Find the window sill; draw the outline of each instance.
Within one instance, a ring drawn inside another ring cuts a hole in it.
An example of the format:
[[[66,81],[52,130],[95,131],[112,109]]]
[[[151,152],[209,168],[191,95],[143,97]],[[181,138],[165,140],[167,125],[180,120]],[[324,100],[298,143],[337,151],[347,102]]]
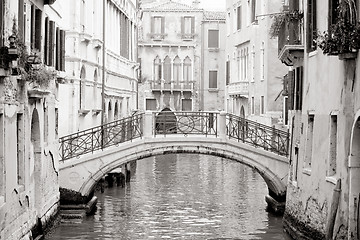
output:
[[[211,52],[219,52],[219,48],[208,48],[208,51]]]
[[[207,90],[210,92],[219,92],[219,89],[217,88],[212,88]]]
[[[325,181],[331,183],[335,185],[337,184],[337,178],[334,176],[327,176],[325,180],[327,180]]]
[[[305,168],[302,170],[303,174],[305,174],[309,176],[311,176],[311,169],[309,168]]]
[[[102,110],[103,109],[92,109],[92,115],[98,115]]]
[[[90,111],[91,110],[79,109],[78,112],[79,115],[84,115],[84,116],[88,114]]]

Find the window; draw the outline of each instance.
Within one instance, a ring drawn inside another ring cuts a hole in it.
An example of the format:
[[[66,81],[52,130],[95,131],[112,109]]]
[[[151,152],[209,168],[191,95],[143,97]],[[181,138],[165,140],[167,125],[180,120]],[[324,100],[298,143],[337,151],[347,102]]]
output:
[[[255,22],[256,18],[256,0],[252,0],[251,3],[251,22]]]
[[[317,30],[316,11],[317,9],[316,4],[316,0],[308,0],[308,4],[307,9],[308,9],[307,16],[308,14],[307,21],[307,50],[308,52],[316,50],[317,45],[316,42],[317,38],[316,34]]]
[[[231,29],[230,23],[231,19],[230,12],[228,12],[227,15],[226,23],[227,31],[227,36],[229,36],[230,35]]]
[[[219,48],[219,31],[217,30],[208,30],[208,47],[211,48]]]
[[[195,30],[195,18],[192,16],[186,16],[181,18],[181,31],[183,36],[181,37],[186,38],[192,38],[192,34],[194,34]]]
[[[130,46],[129,37],[129,21],[125,14],[121,13],[120,14],[120,55],[125,58],[128,59],[129,59],[129,50]]]
[[[261,49],[261,66],[260,64],[261,70],[261,80],[264,80],[265,78],[265,44],[266,43],[262,42]]]
[[[167,56],[164,61],[164,79],[166,83],[170,83],[171,81],[171,59]]]
[[[209,71],[209,88],[217,88],[217,71]]]
[[[82,67],[80,75],[80,99],[79,97],[80,103],[80,109],[85,109],[85,104],[86,98],[85,100],[86,94],[86,76],[85,69],[86,68]]]
[[[265,114],[265,107],[264,96],[261,96],[261,97],[260,101],[261,99],[260,106],[260,114]]]
[[[295,69],[295,91],[294,95],[295,105],[295,110],[302,110],[302,98],[303,80],[303,67],[299,67]]]
[[[329,153],[329,161],[328,176],[332,176],[336,174],[336,169],[337,165],[336,161],[337,157],[337,115],[331,115],[330,120],[330,134]]]
[[[20,185],[24,185],[25,181],[24,176],[25,178],[25,174],[24,149],[24,131],[23,114],[18,112],[17,117],[17,131],[16,135],[17,143],[17,183]]]
[[[189,83],[192,79],[191,65],[191,61],[189,57],[186,57],[184,61],[183,74],[183,79],[185,83]]]
[[[98,83],[98,76],[96,68],[94,72],[93,88],[93,104],[94,102],[93,108],[96,109],[97,107],[97,101],[98,95],[97,97],[98,93],[97,91]]]
[[[228,61],[230,60],[226,61],[226,85],[229,85],[230,81],[230,61]]]
[[[255,47],[253,44],[251,53],[252,55],[252,80],[250,81],[254,82],[255,80]]]
[[[241,10],[242,10],[241,6],[238,6],[237,9],[237,30],[240,30],[241,28],[241,23],[242,25],[241,18],[242,17],[241,14],[242,13]]]
[[[157,57],[154,61],[154,80],[159,81],[162,79],[162,65],[161,61],[159,57]]]
[[[31,48],[40,51],[41,49],[41,38],[42,20],[42,11],[39,9],[34,5],[32,5],[31,8]]]
[[[151,26],[151,32],[154,34],[164,34],[164,17],[160,16],[154,16],[156,17],[152,17]]]
[[[155,111],[156,109],[156,99],[146,99],[146,110]]]
[[[337,21],[337,15],[338,17],[337,9],[339,5],[339,0],[329,0],[328,18],[328,29],[330,32],[330,27],[331,25],[336,23]]]
[[[56,37],[55,56],[55,69],[61,71],[65,71],[65,32],[64,30],[60,30],[57,26],[56,31]]]
[[[192,111],[192,99],[182,99],[182,111]]]
[[[179,57],[178,56],[174,59],[173,70],[173,80],[175,84],[179,84],[179,83],[181,76],[181,61]]]
[[[81,3],[80,10],[80,25],[82,29],[81,29],[83,33],[85,30],[85,21],[86,23],[85,14],[86,8],[85,4],[85,0],[81,0],[80,5]]]
[[[254,97],[251,97],[251,114],[254,115],[255,113],[255,104]]]
[[[312,149],[313,141],[314,120],[314,115],[309,114],[308,117],[308,123],[306,145],[306,149],[305,154],[306,152],[305,160],[304,164],[305,164],[304,168],[311,168]]]
[[[25,35],[26,17],[26,10],[24,2],[24,0],[19,0],[18,3],[18,32],[19,36],[24,43]],[[0,0],[0,5],[1,3],[0,9],[1,19],[0,21],[2,21],[4,16],[2,10],[1,10],[3,7],[3,2],[4,1]],[[3,32],[1,27],[0,25],[1,30],[0,32]],[[1,36],[0,39],[1,41]]]

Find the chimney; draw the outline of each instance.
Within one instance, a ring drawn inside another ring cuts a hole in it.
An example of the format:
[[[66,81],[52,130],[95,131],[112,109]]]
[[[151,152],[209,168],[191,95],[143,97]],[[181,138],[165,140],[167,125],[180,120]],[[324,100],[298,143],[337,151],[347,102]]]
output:
[[[192,7],[197,8],[199,8],[200,1],[198,0],[193,0],[192,3]]]

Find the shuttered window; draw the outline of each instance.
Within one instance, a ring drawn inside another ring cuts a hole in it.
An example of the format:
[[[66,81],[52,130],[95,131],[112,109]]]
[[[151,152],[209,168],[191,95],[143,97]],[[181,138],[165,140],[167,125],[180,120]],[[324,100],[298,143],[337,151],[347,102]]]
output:
[[[45,19],[45,28],[44,45],[44,64],[49,65],[49,19],[47,16]]]
[[[308,52],[316,50],[317,45],[316,42],[317,28],[316,13],[317,9],[316,4],[316,0],[308,0],[308,9],[307,16],[308,14],[307,23],[307,50]]]
[[[64,30],[60,30],[60,61],[61,59],[60,64],[61,62],[60,66],[60,70],[62,71],[65,71],[65,32]]]
[[[54,58],[55,36],[55,25],[54,21],[49,21],[49,60],[48,65],[50,66],[54,66]]]
[[[160,16],[154,16],[156,17],[152,17],[151,24],[151,32],[154,34],[164,34],[164,17]]]
[[[217,71],[209,71],[209,88],[217,88]]]
[[[26,19],[25,15],[24,6],[24,0],[19,0],[18,3],[18,33],[21,40],[24,41],[25,37],[25,27],[24,29]],[[0,1],[1,6],[3,3],[2,2],[4,1]],[[3,15],[1,15],[1,20],[2,18],[3,20]]]
[[[252,0],[251,5],[251,22],[255,22],[256,18],[256,0]]]
[[[219,48],[219,31],[217,30],[208,30],[208,47],[211,48]]]
[[[182,34],[194,34],[195,30],[195,18],[192,16],[186,16],[181,18],[181,28]]]
[[[331,25],[336,23],[337,21],[337,15],[338,17],[337,9],[339,5],[339,0],[329,0],[329,4],[328,19],[328,25],[329,31]]]
[[[241,29],[241,13],[242,9],[241,6],[238,6],[237,9],[237,30]]]

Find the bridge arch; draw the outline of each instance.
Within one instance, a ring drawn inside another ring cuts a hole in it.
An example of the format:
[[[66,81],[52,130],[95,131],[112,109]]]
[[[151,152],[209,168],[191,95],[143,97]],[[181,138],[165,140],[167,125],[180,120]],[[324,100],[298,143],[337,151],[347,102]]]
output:
[[[216,156],[235,161],[251,167],[261,174],[269,189],[269,195],[281,202],[285,201],[288,166],[288,162],[286,158],[254,147],[249,147],[248,145],[230,140],[226,140],[226,142],[220,142],[215,138],[205,138],[187,137],[187,141],[179,141],[179,137],[163,137],[165,138],[148,139],[141,139],[115,146],[98,154],[90,154],[68,164],[66,162],[62,164],[60,173],[65,176],[59,178],[69,182],[60,184],[61,186],[78,192],[84,196],[88,196],[93,190],[97,182],[107,173],[123,164],[136,160],[139,160],[154,156],[170,154],[200,154]]]

